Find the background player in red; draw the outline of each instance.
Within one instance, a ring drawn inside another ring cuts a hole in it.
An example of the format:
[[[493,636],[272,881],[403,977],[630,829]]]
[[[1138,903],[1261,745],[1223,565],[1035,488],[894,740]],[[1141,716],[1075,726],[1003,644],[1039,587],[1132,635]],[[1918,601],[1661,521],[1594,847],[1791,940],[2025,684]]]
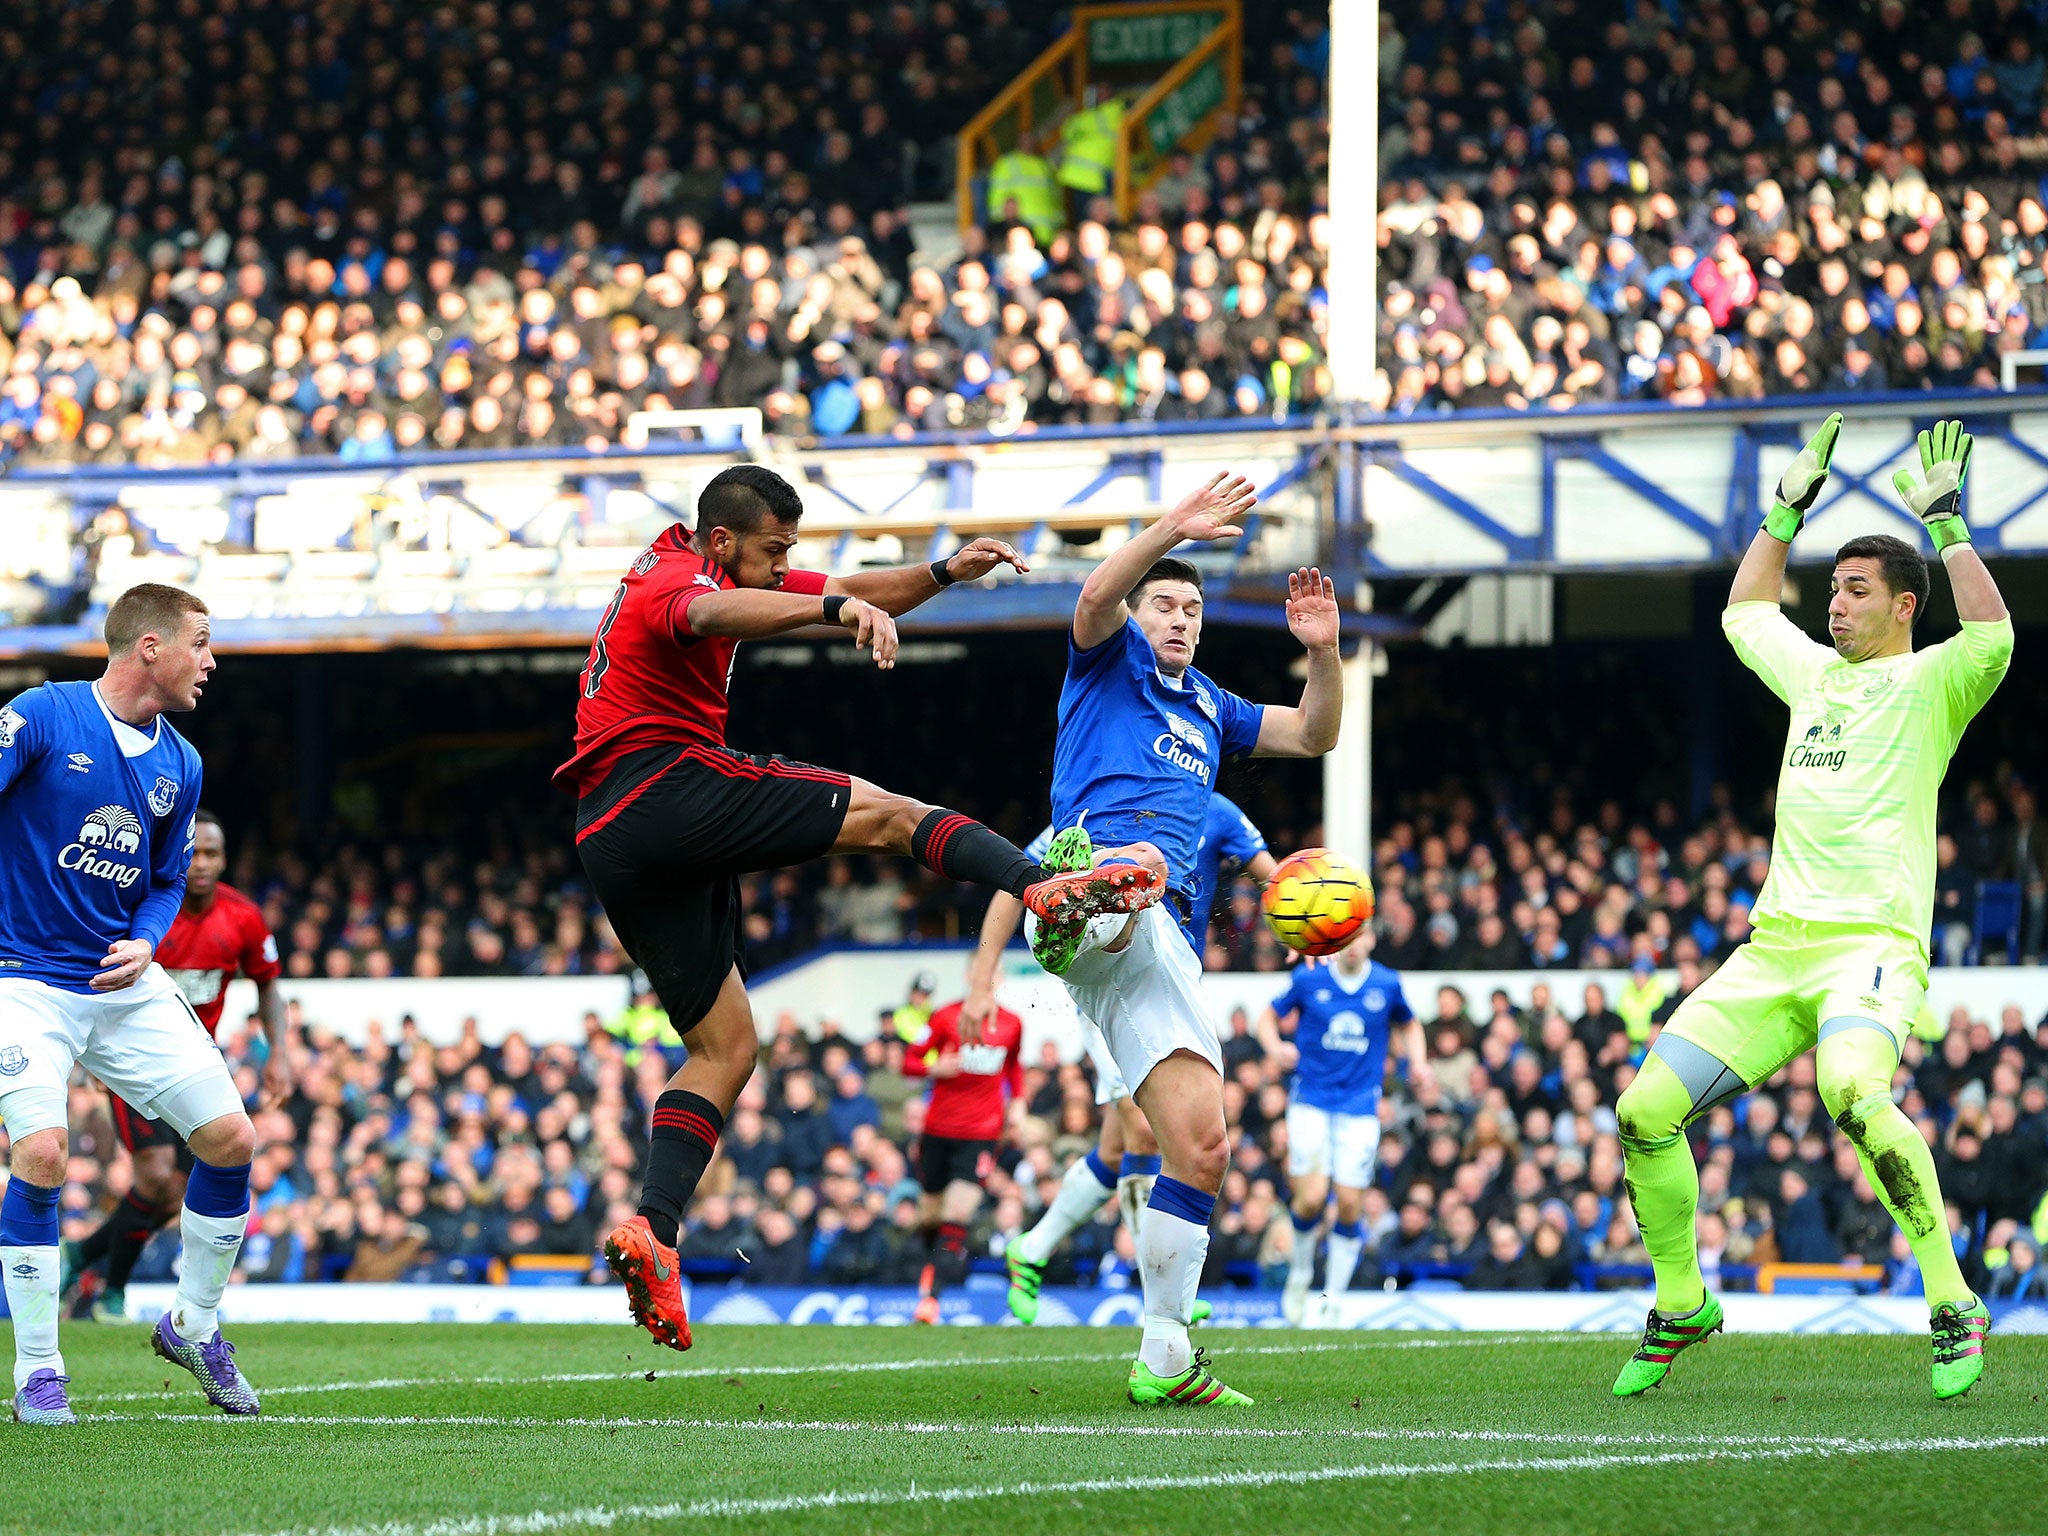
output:
[[[218,819],[203,807],[195,815],[194,845],[182,906],[156,956],[209,1036],[216,1035],[229,981],[242,974],[257,984],[258,1010],[270,1047],[264,1074],[263,1108],[275,1108],[291,1095],[292,1079],[284,1047],[282,1002],[275,981],[281,972],[276,943],[256,903],[220,879],[226,865],[224,834]],[[133,1160],[132,1187],[122,1202],[87,1238],[65,1246],[65,1285],[106,1258],[105,1289],[93,1305],[93,1316],[112,1321],[125,1317],[125,1285],[151,1236],[183,1202],[186,1173],[181,1164],[182,1143],[168,1125],[148,1118],[110,1092],[110,1106],[117,1134]]]
[[[1000,1006],[981,1019],[970,1042],[961,1038],[962,1003],[952,1003],[934,1013],[922,1038],[905,1053],[904,1074],[931,1078],[919,1148],[920,1212],[929,1258],[921,1277],[917,1322],[937,1323],[941,1288],[964,1279],[967,1267],[967,1231],[978,1212],[1004,1126],[1007,1103],[1022,1094],[1021,1018]]]
[[[694,532],[674,526],[657,537],[629,568],[598,626],[579,688],[575,753],[554,778],[577,797],[576,838],[580,861],[623,947],[648,975],[690,1054],[655,1104],[639,1214],[614,1228],[603,1244],[608,1263],[625,1284],[633,1315],[662,1344],[685,1350],[691,1341],[674,1249],[677,1231],[738,1093],[755,1070],[759,1042],[745,990],[738,877],[837,853],[897,853],[950,878],[1008,891],[1038,915],[1061,921],[1149,907],[1164,885],[1158,871],[1128,863],[1054,875],[983,824],[827,768],[727,748],[728,692],[737,643],[824,624],[846,628],[884,670],[894,665],[895,618],[949,586],[1026,562],[1001,540],[977,539],[941,561],[830,578],[790,567],[803,508],[798,492],[771,469],[749,463],[720,471],[700,493]]]

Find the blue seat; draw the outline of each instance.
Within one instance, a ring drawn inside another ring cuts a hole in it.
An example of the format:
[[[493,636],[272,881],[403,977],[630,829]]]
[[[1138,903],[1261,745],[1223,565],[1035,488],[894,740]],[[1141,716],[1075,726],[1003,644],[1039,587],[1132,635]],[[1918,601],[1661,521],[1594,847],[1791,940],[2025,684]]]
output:
[[[2023,888],[2017,881],[1983,881],[1977,885],[1976,909],[1970,960],[1973,964],[1982,963],[1987,945],[2002,945],[2007,963],[2017,964],[2020,959],[2020,937],[2023,912]]]

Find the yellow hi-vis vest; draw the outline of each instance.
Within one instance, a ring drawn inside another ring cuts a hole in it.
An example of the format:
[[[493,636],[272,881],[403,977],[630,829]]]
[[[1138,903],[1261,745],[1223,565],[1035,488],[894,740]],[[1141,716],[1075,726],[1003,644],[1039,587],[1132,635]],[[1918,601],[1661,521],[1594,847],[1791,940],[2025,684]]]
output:
[[[1050,241],[1061,225],[1063,210],[1060,194],[1051,165],[1044,157],[1014,149],[998,158],[989,171],[986,205],[987,218],[992,222],[1004,219],[1009,204],[1014,200],[1019,218],[1030,229],[1041,247]]]
[[[1113,97],[1091,108],[1085,108],[1071,115],[1062,126],[1061,139],[1062,152],[1058,178],[1062,185],[1087,194],[1098,194],[1108,190],[1114,175],[1117,140],[1126,114],[1122,100]]]

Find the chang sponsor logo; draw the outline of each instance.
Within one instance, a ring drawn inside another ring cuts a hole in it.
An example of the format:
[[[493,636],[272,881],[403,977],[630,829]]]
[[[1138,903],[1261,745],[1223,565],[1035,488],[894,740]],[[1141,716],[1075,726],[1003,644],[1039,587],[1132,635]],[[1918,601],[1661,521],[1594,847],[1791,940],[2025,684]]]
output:
[[[1189,773],[1205,785],[1210,782],[1212,770],[1207,758],[1209,748],[1208,739],[1200,727],[1171,711],[1164,713],[1167,728],[1155,738],[1151,746],[1156,755]]]
[[[107,805],[92,812],[81,826],[76,840],[62,849],[57,858],[60,868],[107,880],[126,891],[142,874],[141,865],[105,855],[136,855],[142,844],[142,825],[136,816],[125,806]]]
[[[1842,745],[1843,720],[1831,710],[1814,717],[1801,737],[1793,744],[1787,759],[1787,767],[1824,769],[1832,772],[1840,770],[1846,763],[1846,751]]]

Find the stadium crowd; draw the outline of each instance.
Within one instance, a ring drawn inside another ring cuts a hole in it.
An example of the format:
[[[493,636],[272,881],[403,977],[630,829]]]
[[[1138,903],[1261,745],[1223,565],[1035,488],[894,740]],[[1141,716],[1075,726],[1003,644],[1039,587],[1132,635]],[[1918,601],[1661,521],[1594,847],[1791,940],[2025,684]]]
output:
[[[1594,1264],[1625,1278],[1643,1261],[1620,1185],[1612,1109],[1661,1022],[1740,940],[1769,849],[1729,812],[1687,831],[1662,812],[1631,824],[1609,805],[1582,822],[1561,799],[1549,815],[1486,822],[1455,788],[1419,800],[1385,832],[1376,856],[1381,959],[1409,972],[1458,973],[1465,989],[1411,995],[1432,1053],[1427,1076],[1391,1085],[1363,1285],[1431,1278],[1504,1288],[1574,1286]],[[308,1018],[293,1021],[298,1092],[285,1109],[259,1114],[258,1232],[245,1253],[246,1280],[482,1278],[516,1255],[590,1256],[595,1235],[632,1206],[645,1122],[674,1045],[652,996],[615,1018],[586,1017],[581,1045],[428,1045],[409,1024],[354,1050]],[[925,982],[869,1043],[854,1043],[866,1020],[782,1017],[732,1121],[682,1250],[708,1282],[744,1267],[755,1284],[910,1280],[923,1262],[911,1180],[923,1085],[902,1072],[903,1049],[936,999]],[[626,968],[601,914],[590,911],[563,862],[542,851],[465,863],[446,853],[414,865],[394,846],[377,859],[346,848],[322,869],[242,851],[231,871],[270,913],[290,974],[544,974]],[[1995,1022],[1958,1014],[1941,1044],[1909,1043],[1899,1084],[1936,1147],[1959,1241],[1990,1294],[2027,1281],[2048,1217],[2048,1028],[2011,1006]],[[1817,1103],[1810,1057],[1697,1130],[1703,1161],[1702,1251],[1736,1283],[1747,1265],[1863,1258],[1911,1290],[1910,1256]],[[1286,1080],[1258,1043],[1255,1018],[1240,1010],[1227,1022],[1228,1112],[1237,1148],[1212,1253],[1212,1283],[1276,1283],[1287,1254]],[[1049,1049],[1030,1062],[974,1243],[991,1257],[1029,1223],[1099,1127],[1086,1065],[1058,1062]],[[818,885],[785,871],[750,882],[747,927],[760,963],[811,932],[895,943],[918,918],[922,902],[892,865],[872,884],[833,864]],[[1943,838],[1944,892],[1966,890],[1954,870],[2029,871],[2027,945],[2039,943],[2040,875],[2030,792],[2016,781],[1970,792],[1964,826]],[[121,1197],[128,1174],[98,1096],[80,1087],[67,1219],[83,1230],[90,1208]],[[1248,885],[1227,886],[1207,955],[1211,969],[1283,970]],[[1106,1220],[1085,1229],[1051,1276],[1116,1286],[1130,1282],[1129,1240]],[[1489,968],[1608,969],[1612,984],[1539,992],[1522,1008],[1485,984]],[[226,1024],[227,1049],[252,1100],[265,1047],[255,1026]],[[139,1276],[176,1250],[165,1238]],[[961,898],[933,887],[937,913]]]
[[[1387,827],[1374,856],[1383,960],[1401,970],[1477,972],[1532,969],[1627,969],[1639,961],[1692,974],[1725,958],[1748,934],[1748,913],[1769,867],[1769,835],[1724,798],[1710,820],[1688,828],[1668,801],[1635,822],[1612,800],[1582,818],[1562,796],[1544,814],[1499,810],[1490,826],[1472,796],[1449,788]],[[507,830],[468,859],[452,843],[340,843],[319,863],[287,850],[271,855],[253,841],[232,851],[229,880],[257,900],[277,937],[288,977],[484,976],[613,974],[632,969],[565,847],[541,831]],[[746,951],[756,970],[828,943],[887,946],[971,938],[983,903],[976,893],[903,860],[841,857],[742,879]],[[1966,787],[1938,844],[1937,913],[1929,944],[1937,964],[2037,962],[2048,922],[2048,832],[2031,785],[2011,777]],[[1204,963],[1210,971],[1281,971],[1289,959],[1263,921],[1252,884],[1227,880],[1210,928]],[[1977,944],[1976,904],[1982,882],[2018,887],[2017,950],[1996,934]],[[1314,843],[1314,829],[1275,828],[1281,846]]]
[[[490,1278],[519,1255],[591,1260],[596,1236],[633,1208],[646,1113],[671,1067],[625,1020],[587,1017],[582,1044],[484,1046],[473,1026],[456,1045],[430,1046],[409,1022],[357,1049],[296,1017],[290,1035],[299,1087],[285,1108],[257,1115],[256,1224],[239,1272],[246,1283]],[[1448,987],[1412,1001],[1427,1024],[1429,1073],[1389,1084],[1379,1176],[1366,1201],[1367,1258],[1359,1286],[1432,1280],[1490,1289],[1547,1289],[1638,1280],[1644,1259],[1622,1187],[1611,1105],[1644,1053],[1632,1017],[1596,984],[1573,998],[1538,989],[1529,1007]],[[753,1284],[911,1283],[924,1260],[911,1167],[922,1120],[922,1084],[903,1074],[902,1012],[866,1045],[849,1042],[836,1020],[781,1018],[704,1184],[680,1250],[702,1282],[743,1274]],[[2048,1296],[2036,1263],[2048,1220],[2048,1018],[2032,1028],[2013,1006],[1994,1024],[1959,1011],[1939,1046],[1909,1042],[1900,1077],[1905,1106],[1936,1145],[1958,1249],[1985,1294]],[[1766,1262],[1862,1262],[1885,1269],[1887,1290],[1917,1291],[1910,1255],[1818,1101],[1809,1057],[1694,1131],[1702,1156],[1701,1249],[1710,1277],[1739,1288],[1746,1269]],[[1286,1216],[1286,1084],[1241,1008],[1228,1021],[1226,1106],[1236,1152],[1219,1209],[1208,1284],[1278,1285],[1293,1233]],[[1026,1071],[973,1239],[976,1254],[997,1257],[1052,1197],[1065,1166],[1095,1143],[1098,1118],[1086,1064],[1060,1063],[1049,1044]],[[68,1236],[90,1227],[96,1204],[122,1194],[129,1170],[97,1093],[75,1088],[72,1178],[63,1200]],[[1129,1286],[1134,1254],[1111,1208],[1053,1261],[1055,1282]],[[223,1028],[228,1055],[253,1102],[264,1045],[255,1026]],[[161,1277],[176,1243],[160,1236],[136,1278]]]
[[[330,453],[372,463],[408,449],[612,444],[638,409],[759,404],[776,432],[819,436],[1288,414],[1323,400],[1327,30],[1320,7],[1250,8],[1245,109],[1201,155],[1177,154],[1124,223],[1101,197],[1034,227],[1005,199],[945,262],[914,264],[905,199],[944,191],[946,137],[1047,39],[1001,3],[880,7],[571,4],[557,29],[531,5],[462,0],[407,19],[376,3],[350,25],[287,4],[224,17],[107,0],[87,10],[36,0],[0,20],[0,82],[30,108],[0,134],[0,441],[25,464],[189,463]],[[1925,26],[1905,6],[1702,4],[1679,21],[1652,2],[1481,7],[1413,0],[1383,11],[1382,375],[1373,404],[1401,413],[1983,384],[2048,322],[2043,69],[2031,10],[1958,0]]]

